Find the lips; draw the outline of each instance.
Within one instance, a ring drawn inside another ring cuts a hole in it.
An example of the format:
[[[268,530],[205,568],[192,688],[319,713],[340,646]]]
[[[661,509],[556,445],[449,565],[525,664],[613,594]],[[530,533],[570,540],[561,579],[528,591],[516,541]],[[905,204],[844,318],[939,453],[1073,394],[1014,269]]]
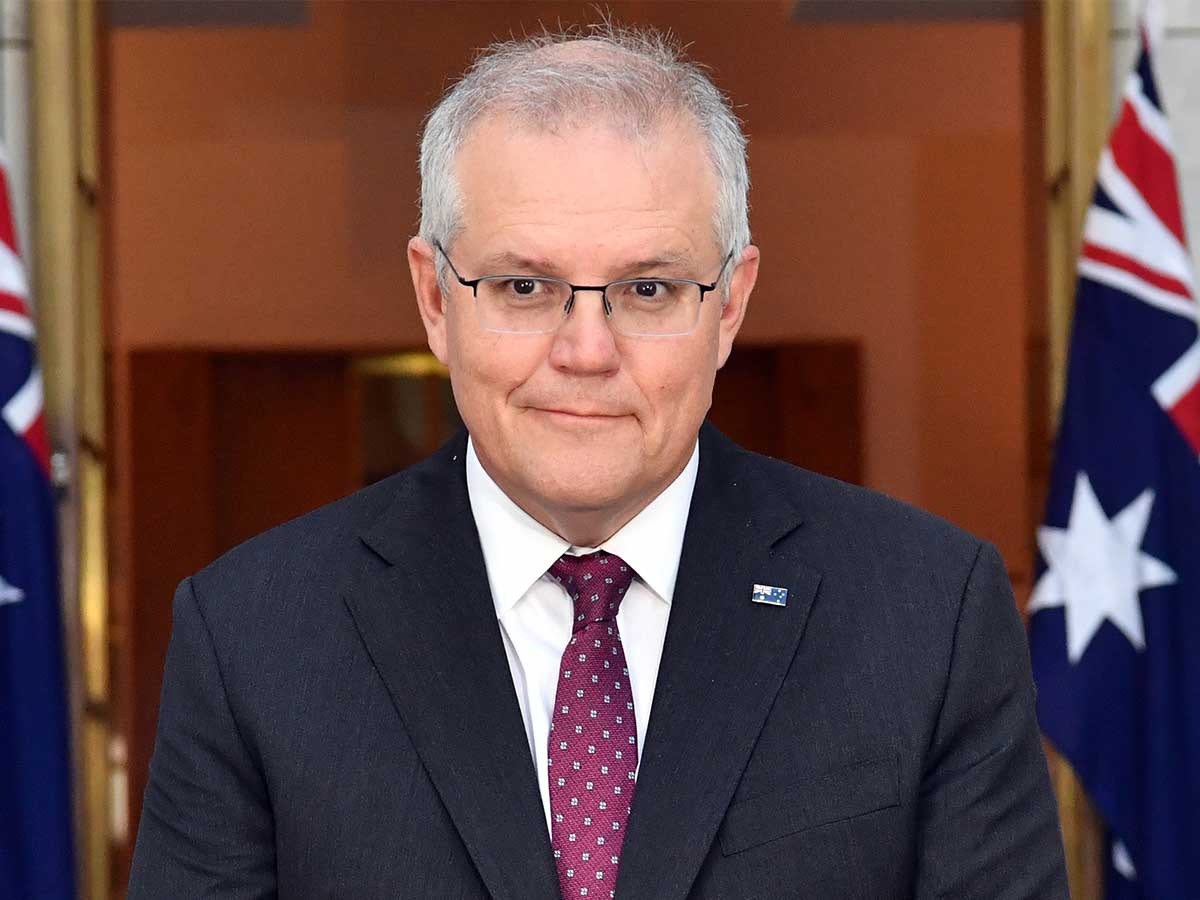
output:
[[[580,421],[602,422],[609,420],[614,420],[627,417],[629,413],[612,412],[605,410],[577,409],[568,409],[548,407],[534,407],[534,409],[547,415],[567,421],[573,420]]]

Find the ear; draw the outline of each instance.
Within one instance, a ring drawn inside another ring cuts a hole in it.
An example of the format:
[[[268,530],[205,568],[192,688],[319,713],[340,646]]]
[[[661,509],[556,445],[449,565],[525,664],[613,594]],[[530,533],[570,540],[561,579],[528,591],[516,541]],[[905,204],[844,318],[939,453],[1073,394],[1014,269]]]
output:
[[[719,327],[719,339],[717,365],[718,370],[724,365],[731,353],[735,337],[740,330],[757,277],[759,264],[760,252],[756,246],[751,245],[745,248],[738,260],[732,262],[734,269],[730,282],[727,302],[722,306]]]
[[[444,298],[437,278],[436,249],[420,237],[412,237],[408,243],[407,256],[420,315],[424,325],[430,350],[440,362],[447,365],[447,325]]]

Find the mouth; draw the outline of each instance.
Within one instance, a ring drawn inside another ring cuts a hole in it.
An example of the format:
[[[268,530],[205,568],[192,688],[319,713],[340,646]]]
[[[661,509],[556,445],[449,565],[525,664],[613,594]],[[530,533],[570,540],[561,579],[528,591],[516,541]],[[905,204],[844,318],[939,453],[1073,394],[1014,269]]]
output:
[[[628,414],[581,409],[569,409],[534,407],[535,411],[544,415],[557,422],[565,424],[608,424],[626,418]]]

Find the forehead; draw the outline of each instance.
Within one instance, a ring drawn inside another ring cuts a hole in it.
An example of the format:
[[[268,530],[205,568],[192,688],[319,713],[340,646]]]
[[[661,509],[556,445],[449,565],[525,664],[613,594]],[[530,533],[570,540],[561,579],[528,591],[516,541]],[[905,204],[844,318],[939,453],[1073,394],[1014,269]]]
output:
[[[662,252],[701,259],[715,251],[714,218],[716,180],[697,126],[673,118],[632,135],[613,122],[568,123],[552,129],[531,125],[515,115],[493,115],[476,125],[458,154],[455,173],[463,203],[462,232],[457,240],[478,252],[517,252],[547,256],[607,252],[617,256]]]

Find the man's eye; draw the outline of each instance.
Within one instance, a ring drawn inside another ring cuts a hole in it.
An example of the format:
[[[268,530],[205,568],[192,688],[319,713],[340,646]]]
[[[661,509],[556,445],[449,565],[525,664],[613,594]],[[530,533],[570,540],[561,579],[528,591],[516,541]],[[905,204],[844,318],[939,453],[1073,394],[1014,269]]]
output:
[[[632,284],[633,291],[636,296],[642,299],[663,299],[669,292],[669,285],[662,282],[654,281],[639,281]]]
[[[537,292],[539,285],[538,281],[531,279],[514,279],[510,284],[511,291],[518,295],[526,296],[534,294]]]

